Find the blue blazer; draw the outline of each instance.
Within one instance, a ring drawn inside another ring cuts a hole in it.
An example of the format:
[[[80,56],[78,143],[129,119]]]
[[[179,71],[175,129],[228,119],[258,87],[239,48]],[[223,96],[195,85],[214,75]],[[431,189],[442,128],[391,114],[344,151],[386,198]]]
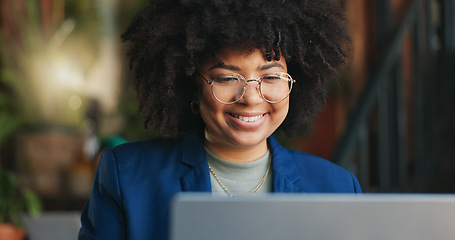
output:
[[[171,198],[177,193],[182,191],[197,192],[211,192],[210,174],[203,145],[202,136],[193,132],[180,139],[157,139],[125,144],[105,151],[101,157],[95,178],[92,192],[82,212],[79,239],[131,239],[135,240],[144,239],[167,239],[168,235],[169,207]],[[272,154],[272,162],[273,192],[339,193],[361,193],[361,188],[355,176],[338,166],[326,160],[301,152],[285,149],[271,136],[268,141]]]

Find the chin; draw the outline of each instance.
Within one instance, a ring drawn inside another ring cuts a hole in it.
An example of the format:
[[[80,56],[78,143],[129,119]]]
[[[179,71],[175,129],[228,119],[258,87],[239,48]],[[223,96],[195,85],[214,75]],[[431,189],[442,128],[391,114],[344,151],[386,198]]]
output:
[[[249,147],[257,145],[261,143],[267,139],[269,135],[264,135],[260,136],[253,134],[241,134],[243,135],[233,137],[232,141],[236,143],[236,145],[244,147]]]

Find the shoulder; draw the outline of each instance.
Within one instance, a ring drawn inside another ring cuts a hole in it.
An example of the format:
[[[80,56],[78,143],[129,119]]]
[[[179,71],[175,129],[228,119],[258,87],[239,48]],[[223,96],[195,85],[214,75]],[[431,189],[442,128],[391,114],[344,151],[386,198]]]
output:
[[[298,151],[283,148],[274,138],[271,142],[273,148],[275,160],[280,162],[275,163],[279,173],[286,175],[297,185],[304,191],[309,192],[361,192],[360,186],[356,177],[350,172],[334,163],[320,157]]]
[[[291,151],[294,156],[295,163],[302,176],[306,176],[306,180],[311,179],[314,181],[312,186],[316,189],[319,187],[323,188],[329,192],[343,192],[350,193],[348,192],[360,193],[361,189],[360,185],[355,175],[334,163],[322,158],[305,153],[295,151]]]
[[[186,135],[174,138],[165,138],[159,137],[146,140],[130,142],[120,145],[110,149],[113,155],[120,159],[127,158],[129,159],[134,158],[141,158],[154,156],[155,159],[156,157],[171,155],[185,151],[188,149],[195,149],[200,150],[202,142],[201,137],[197,130],[192,130],[186,134]]]
[[[338,173],[342,175],[349,174],[349,172],[334,163],[320,157],[303,152],[298,151],[284,148],[273,136],[269,138],[269,143],[271,147],[274,157],[281,162],[286,164],[290,164],[295,167],[300,171],[306,174],[318,174],[323,173],[327,174],[332,173]]]
[[[180,148],[182,140],[181,138],[173,139],[156,138],[140,141],[129,142],[109,149],[112,153],[117,159],[122,159],[126,158],[130,159],[139,158],[145,158],[164,154],[168,154],[176,151]]]
[[[351,173],[338,165],[330,161],[320,157],[316,156],[303,152],[292,150],[286,149],[292,157],[293,161],[300,171],[304,172],[307,174],[317,175],[321,174],[333,176],[341,176],[350,175]]]
[[[296,167],[296,169],[302,177],[302,181],[306,187],[316,191],[322,190],[329,192],[361,192],[361,188],[355,175],[334,163],[320,157],[305,153],[291,150],[288,150]]]
[[[167,139],[158,138],[147,140],[130,142],[111,148],[104,150],[99,160],[98,167],[98,171],[100,175],[116,173],[118,178],[120,178],[131,175],[140,175],[140,173],[152,173],[157,171],[167,165],[175,165],[178,163],[180,148],[179,140],[175,139],[171,140]]]
[[[176,138],[156,138],[140,141],[130,142],[105,150],[100,160],[101,165],[103,161],[111,164],[115,164],[122,172],[122,168],[127,168],[134,169],[138,171],[144,171],[147,169],[161,169],[166,168],[170,169],[179,166],[189,157],[195,157],[203,154],[203,149],[202,142],[199,135],[193,131],[184,136]]]

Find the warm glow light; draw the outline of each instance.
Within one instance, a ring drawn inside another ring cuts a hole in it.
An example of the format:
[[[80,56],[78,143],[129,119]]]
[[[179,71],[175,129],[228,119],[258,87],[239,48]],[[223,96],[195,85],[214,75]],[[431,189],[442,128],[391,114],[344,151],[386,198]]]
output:
[[[54,85],[62,90],[63,89],[73,91],[81,91],[84,87],[84,83],[83,70],[78,65],[76,61],[71,61],[68,55],[67,57],[64,52],[60,52],[60,54],[56,54],[50,61],[48,70],[50,75],[48,80],[53,81],[48,84]],[[80,50],[83,51],[83,49]]]
[[[80,108],[82,104],[82,99],[77,95],[73,95],[69,97],[68,102],[69,107],[73,110],[77,110],[80,109]]]

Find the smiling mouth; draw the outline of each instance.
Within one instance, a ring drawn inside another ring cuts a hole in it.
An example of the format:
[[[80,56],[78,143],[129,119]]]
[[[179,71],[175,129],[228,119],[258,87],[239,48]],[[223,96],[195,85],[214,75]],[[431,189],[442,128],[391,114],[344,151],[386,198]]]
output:
[[[255,116],[248,117],[239,115],[231,114],[230,113],[231,117],[232,115],[233,117],[245,122],[254,122],[258,120],[264,116],[266,114],[263,114]]]

